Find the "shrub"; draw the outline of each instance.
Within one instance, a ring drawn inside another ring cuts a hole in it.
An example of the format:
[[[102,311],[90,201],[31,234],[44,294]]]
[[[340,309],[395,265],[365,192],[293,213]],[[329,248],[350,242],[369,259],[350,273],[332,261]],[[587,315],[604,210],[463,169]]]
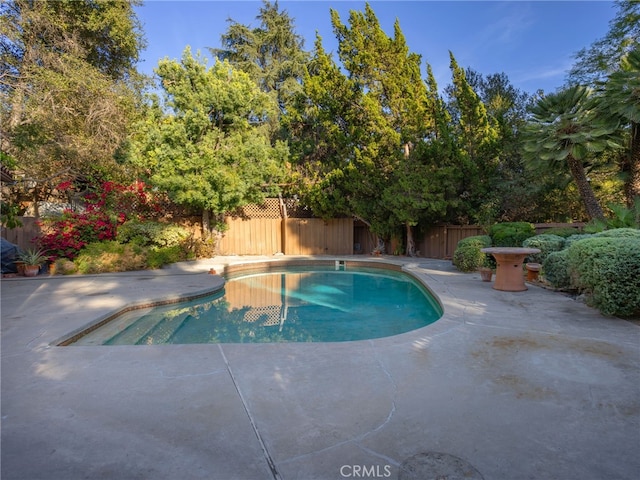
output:
[[[572,244],[578,241],[593,237],[593,234],[583,233],[584,234],[580,234],[572,235],[565,239],[565,243],[564,247],[565,249],[569,248]]]
[[[565,238],[582,233],[579,228],[569,227],[554,227],[544,231],[544,234],[550,234],[559,236]]]
[[[157,214],[161,211],[160,205],[152,196],[143,182],[137,182],[128,186],[119,185],[112,182],[103,182],[98,189],[84,196],[86,204],[85,211],[81,212],[67,210],[60,216],[42,221],[45,233],[37,238],[36,242],[40,248],[47,251],[51,261],[60,258],[74,259],[85,246],[91,243],[115,239],[118,226],[130,218],[140,218]],[[71,181],[66,181],[57,186],[58,191],[66,191],[75,189]]]
[[[542,234],[527,238],[522,245],[524,247],[541,249],[540,253],[534,254],[528,256],[529,261],[542,264],[546,258],[550,253],[562,250],[566,240],[561,236],[550,234]]]
[[[475,271],[482,266],[487,265],[488,259],[487,255],[480,250],[491,246],[491,238],[485,234],[481,236],[476,236],[468,237],[459,241],[453,256],[453,263],[461,272],[467,272]]]
[[[118,230],[117,240],[122,243],[134,243],[141,246],[149,246],[155,248],[176,246],[182,244],[190,235],[187,229],[178,225],[151,221],[140,222],[136,220],[132,220],[124,223]]]
[[[68,210],[58,217],[45,220],[41,223],[47,232],[36,239],[37,246],[47,252],[51,261],[60,258],[74,259],[80,250],[90,243],[106,240],[111,240],[115,238],[117,220],[102,212],[88,211],[80,213]]]
[[[568,250],[562,250],[560,251],[552,252],[547,256],[542,265],[542,272],[544,277],[553,287],[561,289],[569,288],[571,284],[569,273]]]
[[[613,238],[636,238],[640,239],[640,230],[632,228],[618,228],[616,229],[607,230],[594,234],[593,236],[598,238],[602,237]]]
[[[77,273],[88,274],[129,271],[145,269],[156,269],[168,264],[185,260],[187,256],[181,245],[176,245],[169,247],[145,247],[133,243],[123,244],[116,241],[107,241],[87,245],[73,262]]]
[[[147,255],[146,264],[147,268],[156,269],[168,264],[174,263],[185,260],[187,256],[183,248],[178,245],[168,247],[152,248],[147,251]]]
[[[78,273],[86,274],[127,271],[144,269],[146,265],[146,251],[141,247],[134,244],[129,244],[125,245],[114,241],[107,241],[87,245],[77,257],[74,262],[77,268]]]
[[[590,296],[590,303],[603,313],[609,315],[629,316],[640,312],[640,238],[626,237],[611,237],[603,236],[583,240],[575,243],[567,250],[569,275],[573,286]]]
[[[495,224],[490,228],[489,233],[493,246],[506,247],[520,247],[526,239],[535,235],[535,228],[531,223],[523,222],[504,222],[506,223]]]

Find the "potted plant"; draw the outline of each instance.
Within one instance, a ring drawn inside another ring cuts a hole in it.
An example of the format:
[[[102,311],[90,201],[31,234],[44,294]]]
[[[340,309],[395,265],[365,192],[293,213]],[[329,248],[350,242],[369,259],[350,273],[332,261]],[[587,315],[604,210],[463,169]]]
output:
[[[29,277],[37,275],[39,271],[42,264],[46,262],[47,258],[41,250],[28,249],[18,254],[17,260],[24,263],[24,275]]]
[[[482,281],[486,282],[490,282],[492,280],[493,270],[490,257],[486,254],[483,262],[478,269]]]

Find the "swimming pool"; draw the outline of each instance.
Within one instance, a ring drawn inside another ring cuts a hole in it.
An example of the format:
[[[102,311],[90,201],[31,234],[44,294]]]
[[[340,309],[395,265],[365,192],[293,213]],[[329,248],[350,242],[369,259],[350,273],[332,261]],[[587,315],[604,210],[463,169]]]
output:
[[[315,342],[337,342],[381,338],[411,331],[434,322],[442,316],[442,306],[421,281],[396,266],[353,266],[337,261],[302,265],[273,264],[239,266],[225,271],[226,284],[223,290],[204,297],[174,304],[157,306],[125,313],[77,339],[72,345],[136,345],[214,343]]]

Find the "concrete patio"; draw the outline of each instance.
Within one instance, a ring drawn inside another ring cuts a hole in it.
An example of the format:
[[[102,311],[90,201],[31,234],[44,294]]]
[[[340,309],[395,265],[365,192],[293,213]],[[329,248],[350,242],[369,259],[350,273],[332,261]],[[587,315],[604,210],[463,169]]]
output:
[[[398,336],[358,342],[326,343],[55,347],[55,341],[95,319],[132,303],[172,295],[184,295],[212,288],[219,279],[207,270],[254,258],[220,258],[182,263],[157,271],[85,276],[2,279],[1,287],[2,341],[2,480],[150,479],[167,480],[293,480],[359,478],[424,479],[437,478],[426,454],[442,453],[440,478],[454,479],[456,465],[465,465],[467,478],[569,480],[638,479],[640,468],[640,325],[608,317],[565,295],[530,285],[526,292],[497,292],[475,274],[459,274],[448,261],[394,257],[373,260],[400,263],[425,280],[444,305],[445,315],[432,325]]]

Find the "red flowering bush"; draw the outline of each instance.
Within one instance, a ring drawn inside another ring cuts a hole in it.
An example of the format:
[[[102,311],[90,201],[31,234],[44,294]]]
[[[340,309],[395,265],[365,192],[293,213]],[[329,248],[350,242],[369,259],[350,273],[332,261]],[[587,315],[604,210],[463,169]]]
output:
[[[124,186],[109,182],[104,182],[99,191],[93,192],[85,196],[86,204],[85,212],[76,212],[68,209],[59,217],[47,220],[41,223],[45,233],[36,239],[37,246],[46,251],[51,261],[61,258],[74,259],[82,248],[91,243],[116,239],[117,227],[129,219],[134,218],[140,219],[155,215],[161,210],[160,205],[151,198],[145,185],[141,182],[137,182],[129,186]],[[63,182],[57,189],[71,188],[71,182]]]

